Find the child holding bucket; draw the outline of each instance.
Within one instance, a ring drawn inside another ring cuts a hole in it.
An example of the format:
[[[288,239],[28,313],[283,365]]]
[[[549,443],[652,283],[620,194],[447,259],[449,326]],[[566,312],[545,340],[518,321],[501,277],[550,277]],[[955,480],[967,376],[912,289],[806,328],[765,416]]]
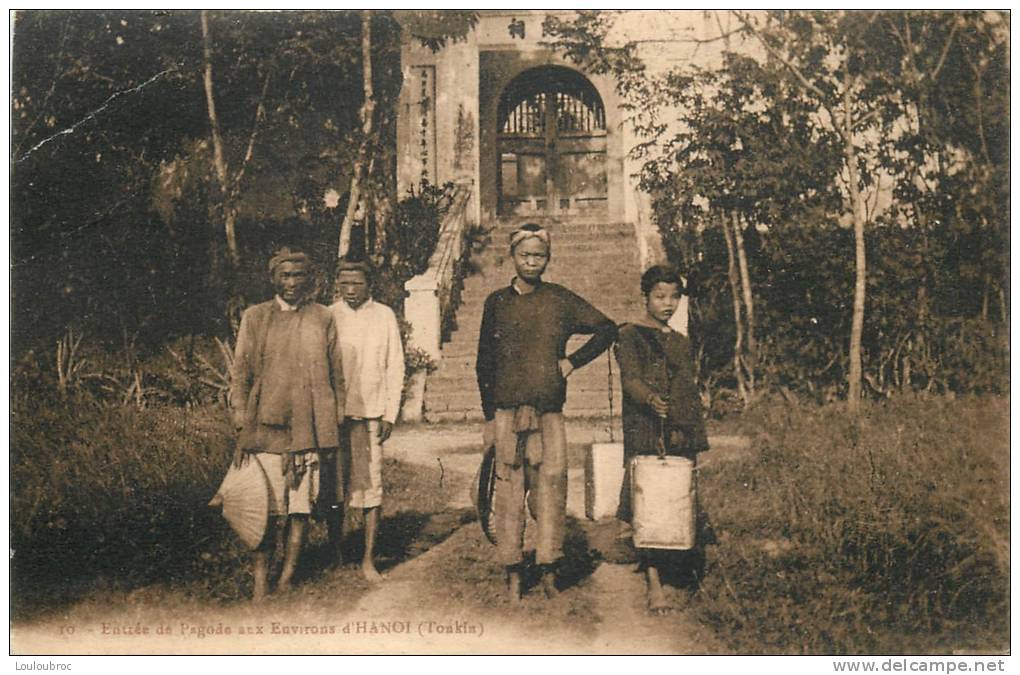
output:
[[[627,522],[632,522],[631,458],[640,455],[664,455],[685,457],[693,461],[697,453],[708,449],[700,398],[694,378],[694,369],[689,340],[667,324],[679,306],[684,284],[677,270],[667,265],[655,265],[642,275],[641,286],[646,313],[639,321],[621,327],[616,348],[616,357],[620,368],[623,393],[624,461],[626,473],[622,488],[618,517]],[[646,574],[649,610],[655,614],[670,611],[660,583],[659,570],[666,552],[655,549],[638,549],[638,557]]]

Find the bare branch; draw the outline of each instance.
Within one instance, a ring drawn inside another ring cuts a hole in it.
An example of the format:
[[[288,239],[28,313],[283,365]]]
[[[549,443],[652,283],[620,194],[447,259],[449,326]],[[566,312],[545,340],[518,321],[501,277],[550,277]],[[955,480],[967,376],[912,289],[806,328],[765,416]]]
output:
[[[869,123],[879,116],[880,114],[878,110],[873,110],[868,113],[864,115],[859,118],[854,122],[854,127],[859,128]]]
[[[338,254],[341,258],[347,254],[350,244],[351,232],[361,199],[361,184],[363,177],[370,138],[372,133],[375,102],[373,93],[372,78],[371,48],[372,44],[371,23],[372,15],[371,10],[362,10],[362,53],[364,100],[361,112],[363,134],[352,174],[346,213],[342,223],[339,237]]]
[[[791,72],[802,86],[812,92],[823,101],[827,98],[827,95],[818,87],[807,79],[803,72],[790,61],[779,53],[755,27],[749,19],[736,10],[732,10],[733,13],[747,30],[752,33],[765,48],[771,56],[775,58]]]
[[[221,190],[225,194],[227,190],[227,168],[225,160],[219,122],[216,110],[213,83],[212,52],[211,37],[209,29],[207,10],[202,10],[200,15],[203,42],[204,72],[203,78],[206,97],[208,116],[210,120],[214,150],[214,165]]]
[[[271,70],[266,75],[260,95],[256,110],[255,118],[246,151],[242,161],[241,167],[232,182],[231,197],[236,196],[238,192],[247,167],[253,156],[253,150],[257,138],[261,120],[265,117],[265,107],[264,103],[268,87],[271,77]]]
[[[742,31],[728,31],[723,27],[719,11],[717,10],[713,10],[713,16],[720,31],[720,38],[724,40],[728,51],[731,48],[730,35],[734,33],[738,33]]]
[[[839,130],[839,126],[836,121],[837,117],[829,103],[827,95],[816,85],[809,81],[800,69],[788,59],[782,56],[765,38],[754,26],[749,19],[736,10],[731,10],[732,12],[751,34],[755,36],[770,54],[792,73],[801,86],[818,96],[820,107],[826,111],[835,129]]]
[[[959,28],[961,22],[955,18],[949,35],[944,46],[939,59],[934,69],[930,75],[930,79],[933,80],[937,79],[944,65],[946,60],[955,36]]]
[[[216,110],[213,83],[212,52],[212,41],[209,29],[207,10],[201,10],[201,26],[203,42],[204,72],[203,78],[213,143],[214,165],[223,201],[224,221],[224,229],[227,246],[228,258],[235,271],[240,265],[240,258],[235,229],[237,210],[232,203],[228,169],[224,155],[224,145]]]
[[[21,163],[37,150],[59,137],[72,134],[81,126],[87,122],[96,118],[100,113],[105,112],[116,99],[131,93],[136,93],[161,78],[176,70],[169,68],[154,75],[142,83],[124,90],[117,91],[106,99],[101,106],[90,112],[84,117],[69,127],[55,133],[39,142],[21,156],[15,161]]]
[[[65,20],[61,35],[59,51],[55,60],[56,64],[50,86],[41,103],[37,114],[32,122],[24,131],[15,150],[12,154],[19,155],[30,133],[42,118],[47,108],[48,103],[55,90],[61,74],[61,67],[64,56],[64,46],[66,41],[70,16]]]

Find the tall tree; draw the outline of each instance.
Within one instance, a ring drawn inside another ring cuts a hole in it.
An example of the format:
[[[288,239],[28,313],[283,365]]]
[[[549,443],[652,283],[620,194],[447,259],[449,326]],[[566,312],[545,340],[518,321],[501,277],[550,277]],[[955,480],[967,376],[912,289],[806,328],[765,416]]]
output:
[[[718,228],[723,236],[734,321],[734,353],[732,361],[737,390],[747,404],[754,396],[757,364],[761,358],[752,267],[745,232],[759,238],[802,220],[805,213],[831,210],[839,201],[832,183],[839,167],[835,136],[812,124],[810,109],[797,99],[786,95],[790,85],[784,78],[745,56],[729,53],[720,69],[673,73],[664,83],[671,107],[682,117],[676,133],[662,137],[662,150],[644,164],[641,187],[655,195],[654,206],[665,238],[674,237],[679,229]]]
[[[372,10],[361,10],[361,45],[362,77],[364,97],[360,112],[361,124],[361,139],[350,183],[348,205],[339,231],[338,258],[346,255],[350,246],[351,232],[355,219],[362,205],[361,185],[367,162],[368,149],[373,130],[373,121],[375,106],[372,77]]]
[[[848,408],[852,414],[858,413],[862,392],[862,341],[865,313],[867,266],[865,231],[868,221],[862,188],[875,186],[877,130],[895,95],[889,88],[875,54],[880,47],[875,43],[878,12],[774,12],[763,21],[745,12],[734,11],[735,16],[748,34],[754,37],[777,66],[783,70],[798,84],[803,95],[810,98],[823,116],[819,122],[829,125],[840,137],[846,181],[845,208],[853,223],[855,274],[847,382]]]
[[[395,122],[395,106],[390,104],[382,114],[383,120],[376,120],[378,103],[374,82],[373,51],[378,49],[379,36],[373,34],[373,22],[378,21],[380,12],[361,10],[360,54],[363,101],[359,112],[360,136],[348,191],[349,197],[339,231],[337,251],[339,257],[345,256],[350,248],[352,229],[359,219],[364,223],[372,214],[382,226],[376,236],[377,249],[385,240],[385,225],[394,212],[393,205],[381,197],[379,181],[371,180],[377,169],[385,164],[381,157],[383,152],[380,128],[392,126]],[[434,51],[441,49],[450,41],[463,39],[477,22],[477,12],[461,10],[451,11],[423,10],[398,10],[389,17],[399,25],[400,30],[383,36],[382,41],[397,39],[402,42],[416,41]],[[397,49],[400,45],[391,45],[390,49]]]
[[[231,175],[225,158],[223,137],[216,109],[214,86],[213,61],[213,41],[210,29],[207,10],[201,10],[201,20],[203,51],[203,82],[213,146],[213,163],[221,197],[219,208],[222,214],[228,259],[235,273],[241,264],[236,231],[236,224],[239,208],[238,200],[244,175],[252,158],[261,123],[265,114],[265,99],[270,80],[271,72],[267,70],[255,108],[254,119],[244,155],[237,170]]]
[[[221,329],[224,298],[262,281],[245,250],[262,253],[285,233],[279,226],[286,219],[313,220],[328,187],[343,190],[351,164],[347,141],[357,120],[357,109],[338,108],[335,101],[360,101],[361,87],[357,15],[349,12],[207,13],[205,45],[200,11],[112,11],[27,11],[16,14],[13,48],[12,241],[16,325],[29,341],[64,330],[62,324],[85,321],[91,336],[142,332],[156,340],[181,332]],[[398,39],[390,38],[377,54],[386,93],[399,89]],[[197,274],[210,268],[210,247],[222,258],[227,236],[225,221],[235,223],[227,255],[242,262],[241,274],[227,281],[222,274]],[[335,250],[335,224],[326,255],[317,255],[328,265]],[[211,65],[212,98],[204,97],[207,65]],[[309,246],[311,228],[290,228]],[[20,292],[32,287],[32,302],[23,301]],[[209,124],[212,109],[217,123],[213,140]],[[73,255],[87,249],[96,255]]]

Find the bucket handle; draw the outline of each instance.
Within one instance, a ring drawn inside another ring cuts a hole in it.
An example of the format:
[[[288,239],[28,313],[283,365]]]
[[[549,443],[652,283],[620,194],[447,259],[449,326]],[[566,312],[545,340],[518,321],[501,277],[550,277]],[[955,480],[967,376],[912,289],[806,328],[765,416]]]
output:
[[[659,428],[659,432],[656,441],[656,447],[659,459],[664,461],[666,458],[666,437],[667,431],[666,418],[660,417],[658,418]]]

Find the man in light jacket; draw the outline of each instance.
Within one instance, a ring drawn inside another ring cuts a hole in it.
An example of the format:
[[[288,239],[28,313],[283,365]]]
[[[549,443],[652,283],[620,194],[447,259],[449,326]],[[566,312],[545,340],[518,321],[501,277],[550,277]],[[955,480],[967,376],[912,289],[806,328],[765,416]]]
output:
[[[338,283],[341,300],[330,306],[339,337],[345,375],[346,416],[341,429],[341,444],[337,465],[337,481],[350,508],[362,509],[364,513],[365,549],[362,565],[362,573],[369,582],[377,582],[383,580],[374,563],[374,548],[383,494],[381,471],[383,445],[390,436],[400,408],[404,377],[404,352],[396,317],[389,307],[371,299],[372,270],[366,261],[340,260],[338,270]],[[329,517],[329,532],[338,563],[341,559],[340,544],[343,509],[339,503]]]

